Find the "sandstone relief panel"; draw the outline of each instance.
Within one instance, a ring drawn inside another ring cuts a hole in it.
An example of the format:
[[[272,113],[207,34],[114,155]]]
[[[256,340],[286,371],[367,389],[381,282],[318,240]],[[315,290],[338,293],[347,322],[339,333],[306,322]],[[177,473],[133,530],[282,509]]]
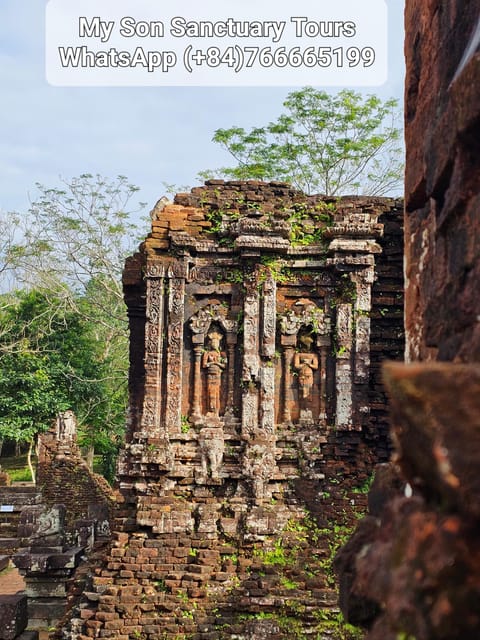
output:
[[[190,323],[193,357],[193,382],[189,410],[186,406],[186,414],[194,424],[203,424],[206,418],[214,421],[220,417],[233,410],[233,387],[235,360],[234,347],[236,343],[237,325],[235,321],[227,319],[227,306],[214,301],[199,309],[190,319]]]
[[[283,381],[283,407],[278,406],[284,423],[317,423],[325,427],[327,418],[326,409],[327,402],[326,387],[327,372],[326,365],[332,344],[331,337],[331,324],[330,317],[309,299],[299,299],[280,316],[279,333],[283,364],[280,370],[280,377]]]

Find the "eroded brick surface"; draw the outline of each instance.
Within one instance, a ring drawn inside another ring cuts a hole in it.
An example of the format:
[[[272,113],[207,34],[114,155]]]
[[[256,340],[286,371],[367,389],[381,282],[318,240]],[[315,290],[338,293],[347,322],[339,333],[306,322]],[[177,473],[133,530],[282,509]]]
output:
[[[402,634],[422,640],[435,640],[455,638],[477,638],[480,632],[479,597],[480,565],[480,547],[478,541],[479,504],[478,470],[480,447],[478,424],[480,389],[480,368],[476,365],[441,363],[403,365],[388,365],[386,377],[391,399],[394,438],[397,444],[397,470],[391,465],[383,469],[369,496],[370,517],[363,520],[352,538],[339,554],[336,561],[342,586],[341,597],[342,610],[350,621],[369,628],[368,640],[395,640]],[[407,496],[404,487],[408,481]]]
[[[407,355],[410,360],[439,360],[478,361],[480,357],[480,297],[477,290],[480,277],[480,240],[478,211],[480,203],[480,173],[478,160],[480,152],[480,54],[474,46],[471,56],[463,63],[463,59],[478,22],[478,1],[454,2],[408,0],[406,7],[406,39],[405,46],[407,70],[406,87],[406,186],[405,248],[406,252],[406,309]]]

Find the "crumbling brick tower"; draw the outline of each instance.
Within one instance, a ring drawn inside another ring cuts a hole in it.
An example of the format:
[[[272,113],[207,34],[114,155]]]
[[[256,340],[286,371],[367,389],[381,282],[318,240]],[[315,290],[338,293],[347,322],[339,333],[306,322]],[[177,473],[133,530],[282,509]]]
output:
[[[377,375],[380,350],[395,358],[402,352],[401,202],[388,199],[306,197],[283,183],[209,181],[205,186],[177,196],[174,204],[159,204],[152,212],[152,231],[136,255],[127,261],[123,279],[131,329],[130,416],[126,445],[119,467],[119,487],[125,501],[119,513],[111,553],[94,577],[90,601],[72,627],[77,637],[146,638],[301,638],[304,632],[323,633],[336,615],[336,597],[329,565],[334,525],[345,527],[364,498],[357,490],[369,476],[373,463],[388,452],[382,393]],[[384,238],[380,215],[390,231]],[[377,336],[372,350],[371,335]]]

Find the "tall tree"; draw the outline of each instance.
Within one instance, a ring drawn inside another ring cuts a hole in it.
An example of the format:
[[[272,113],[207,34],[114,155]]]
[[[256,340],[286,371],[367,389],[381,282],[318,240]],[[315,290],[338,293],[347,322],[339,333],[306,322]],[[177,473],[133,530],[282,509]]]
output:
[[[56,414],[67,409],[74,409],[85,435],[89,435],[93,443],[97,444],[100,434],[112,429],[112,422],[118,422],[116,432],[124,420],[125,403],[112,397],[110,363],[102,355],[102,346],[96,339],[91,324],[76,313],[63,311],[59,305],[53,315],[51,311],[52,296],[47,297],[39,291],[22,292],[9,295],[9,303],[4,305],[0,317],[0,322],[9,328],[0,338],[0,346],[4,352],[0,360],[0,437],[32,444],[36,434],[49,429]],[[112,421],[112,416],[107,416],[114,408],[117,414]]]
[[[403,169],[398,120],[397,100],[384,101],[373,95],[365,97],[351,90],[343,90],[334,95],[308,87],[289,94],[283,104],[286,110],[277,120],[262,127],[256,127],[247,132],[242,126],[216,130],[212,140],[225,148],[237,161],[237,166],[200,173],[201,177],[221,176],[238,179],[285,180],[306,193],[320,193],[331,195],[362,193],[370,195],[381,195],[397,190],[403,182]]]
[[[33,202],[27,215],[21,218],[23,230],[23,240],[12,247],[10,254],[15,257],[16,275],[22,285],[28,287],[42,287],[46,292],[51,291],[67,305],[75,307],[74,297],[90,287],[90,300],[106,318],[125,322],[121,281],[121,274],[125,257],[132,249],[139,233],[137,225],[133,223],[127,205],[138,188],[130,184],[125,176],[120,176],[115,180],[109,180],[98,175],[85,174],[64,183],[63,188],[49,188],[37,183],[39,195]]]
[[[134,250],[140,232],[126,207],[137,189],[121,176],[115,180],[85,174],[68,182],[59,190],[37,185],[39,193],[26,216],[14,216],[20,227],[3,252],[2,263],[13,269],[15,290],[0,296],[0,352],[2,356],[3,376],[0,380],[0,431],[16,439],[30,439],[32,429],[38,431],[50,424],[57,411],[70,407],[76,412],[83,442],[104,455],[106,468],[112,469],[111,460],[119,445],[124,426],[127,397],[128,341],[126,312],[122,293],[121,274],[125,257]]]

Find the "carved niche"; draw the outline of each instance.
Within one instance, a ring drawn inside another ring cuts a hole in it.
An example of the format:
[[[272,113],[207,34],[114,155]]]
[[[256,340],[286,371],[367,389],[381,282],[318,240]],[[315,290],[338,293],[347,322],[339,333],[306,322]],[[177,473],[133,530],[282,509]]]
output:
[[[190,420],[195,424],[203,424],[206,419],[210,422],[219,420],[228,413],[233,412],[234,394],[235,346],[237,342],[238,322],[227,318],[227,308],[223,305],[214,301],[201,308],[191,317],[189,322],[191,333],[193,356],[193,380],[191,401]]]
[[[280,345],[282,354],[281,377],[283,384],[283,404],[279,409],[280,420],[285,423],[326,423],[327,416],[326,395],[326,379],[327,357],[331,342],[331,318],[310,299],[299,299],[285,312],[279,318]]]

